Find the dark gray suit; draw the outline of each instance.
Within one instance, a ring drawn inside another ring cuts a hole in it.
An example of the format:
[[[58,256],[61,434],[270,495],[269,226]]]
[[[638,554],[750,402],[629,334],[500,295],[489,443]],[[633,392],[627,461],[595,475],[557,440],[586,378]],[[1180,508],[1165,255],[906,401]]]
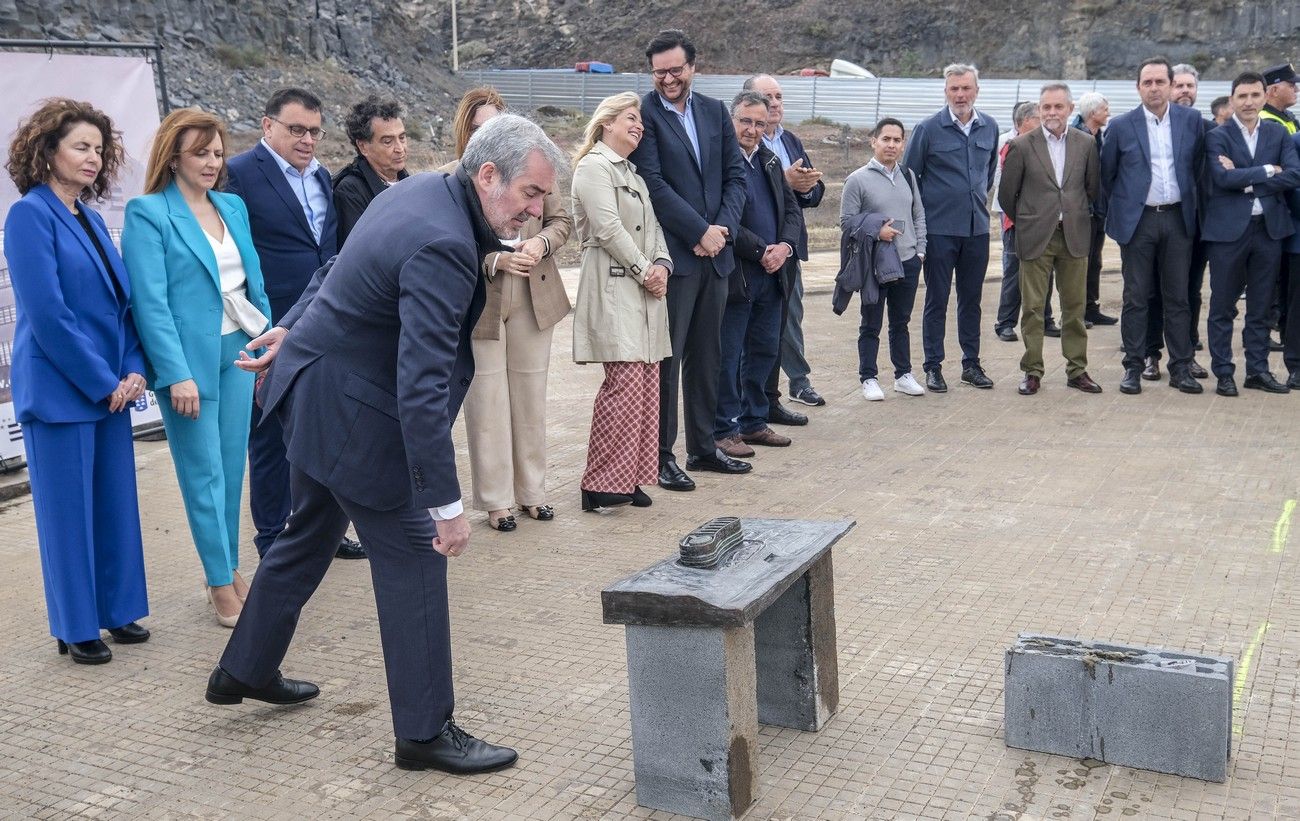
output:
[[[317,272],[302,299],[278,324],[290,329],[261,391],[265,414],[277,414],[284,426],[291,473],[293,512],[285,529],[267,551],[220,666],[250,687],[264,686],[275,673],[290,643],[300,610],[318,585],[351,518],[370,556],[395,732],[398,738],[427,739],[437,734],[453,708],[445,558],[431,548],[436,529],[428,510],[461,499],[450,431],[474,372],[469,336],[485,301],[479,263],[485,253],[502,249],[482,215],[470,178],[433,173],[415,176],[396,185],[364,213],[341,254]]]

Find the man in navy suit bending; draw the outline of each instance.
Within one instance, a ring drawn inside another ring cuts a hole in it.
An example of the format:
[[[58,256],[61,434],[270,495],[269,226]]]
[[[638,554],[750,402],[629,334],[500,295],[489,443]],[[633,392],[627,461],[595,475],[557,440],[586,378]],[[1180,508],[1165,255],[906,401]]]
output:
[[[246,370],[270,370],[260,393],[266,410],[283,420],[292,472],[293,515],[259,567],[238,624],[208,684],[206,699],[215,704],[236,704],[247,698],[275,704],[295,704],[318,696],[315,684],[284,679],[279,671],[301,611],[329,567],[335,546],[351,520],[368,545],[396,743],[396,765],[405,769],[438,769],[462,775],[509,767],[516,759],[515,751],[473,738],[454,723],[446,558],[461,555],[469,542],[451,430],[474,372],[470,336],[486,300],[480,262],[488,252],[507,250],[497,238],[515,237],[528,218],[540,218],[544,200],[567,161],[536,124],[506,113],[486,122],[469,141],[456,174],[417,174],[375,200],[360,218],[337,259],[317,272],[302,299],[254,344],[268,349],[259,359],[239,362]]]
[[[273,322],[277,322],[299,299],[315,271],[337,253],[337,222],[330,174],[315,157],[316,148],[323,136],[321,102],[312,92],[295,88],[277,90],[264,106],[263,139],[250,150],[230,159],[228,167],[228,190],[242,197],[247,205],[254,242],[264,274]],[[280,424],[273,418],[263,421],[260,409],[254,407],[249,446],[250,509],[257,532],[254,542],[261,557],[284,527],[290,513],[289,471]],[[365,558],[360,544],[344,537],[338,548],[339,558]]]

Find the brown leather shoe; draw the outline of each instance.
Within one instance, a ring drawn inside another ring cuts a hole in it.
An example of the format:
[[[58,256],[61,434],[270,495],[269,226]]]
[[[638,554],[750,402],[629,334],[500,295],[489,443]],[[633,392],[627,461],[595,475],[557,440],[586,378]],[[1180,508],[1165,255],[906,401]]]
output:
[[[788,446],[793,442],[790,438],[777,433],[767,425],[749,434],[742,434],[740,438],[743,443],[774,447],[783,447]]]
[[[1033,395],[1037,393],[1040,387],[1041,377],[1030,374],[1026,374],[1022,379],[1018,388],[1018,392],[1022,395]]]
[[[1067,386],[1080,390],[1087,393],[1099,393],[1103,392],[1102,387],[1098,384],[1085,372],[1067,380]]]
[[[732,436],[721,439],[715,441],[715,446],[725,454],[733,458],[748,458],[755,455],[755,451],[750,447],[741,441],[740,436]]]

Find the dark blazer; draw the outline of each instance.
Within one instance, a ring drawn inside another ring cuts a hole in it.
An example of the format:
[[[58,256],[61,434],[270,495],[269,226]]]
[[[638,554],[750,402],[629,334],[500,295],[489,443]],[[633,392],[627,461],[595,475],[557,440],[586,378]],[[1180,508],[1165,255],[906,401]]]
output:
[[[1300,184],[1300,156],[1285,127],[1274,121],[1261,118],[1257,126],[1257,144],[1253,159],[1234,117],[1212,131],[1205,138],[1205,175],[1206,197],[1200,233],[1205,241],[1228,242],[1238,239],[1248,228],[1254,198],[1260,199],[1268,233],[1272,239],[1281,240],[1295,233],[1286,201],[1286,193]],[[1232,170],[1225,169],[1217,158],[1221,155],[1228,157],[1236,167]],[[1275,165],[1283,170],[1269,178],[1263,165]],[[1243,192],[1245,187],[1252,187],[1252,194]]]
[[[700,149],[700,160],[697,164],[688,135],[676,115],[664,109],[660,96],[652,90],[642,100],[644,134],[637,149],[629,157],[646,183],[654,210],[662,225],[674,266],[672,277],[711,272],[726,278],[736,266],[731,245],[737,235],[745,196],[743,159],[724,103],[693,91],[690,98]],[[729,229],[731,242],[714,258],[696,256],[692,249],[713,223]]]
[[[1294,188],[1286,193],[1287,202],[1295,231],[1288,240],[1285,247],[1286,252],[1292,254],[1300,254],[1300,188]],[[1300,133],[1291,136],[1292,144],[1300,155]]]
[[[504,250],[484,220],[471,180],[462,172],[452,176],[436,173],[414,175],[375,201],[337,258],[317,272],[303,297],[278,324],[289,329],[261,393],[265,415],[279,409],[290,463],[339,495],[375,510],[442,506],[461,499],[451,430],[474,372],[470,333],[482,310],[486,293],[479,263],[486,253]]]
[[[945,107],[915,127],[906,149],[903,165],[915,175],[920,189],[929,234],[971,237],[989,233],[988,197],[998,166],[998,129],[996,121],[988,115],[976,110],[968,138],[958,127]]]
[[[229,160],[227,191],[239,195],[247,205],[254,241],[260,260],[274,321],[278,320],[300,297],[316,270],[337,253],[338,222],[332,196],[332,185],[329,173],[322,167],[316,172],[324,187],[329,204],[319,244],[314,238],[300,204],[279,166],[267,148],[260,142],[251,149]]]
[[[84,211],[111,265],[107,271],[98,252],[73,214],[46,185],[38,185],[11,206],[5,222],[5,254],[18,311],[11,360],[12,398],[17,422],[63,423],[96,421],[109,415],[107,399],[128,373],[144,373],[144,359],[129,308],[130,286],[127,272],[99,214],[81,202],[77,207]]]
[[[1101,151],[1101,188],[1100,205],[1106,216],[1106,234],[1120,244],[1127,244],[1132,238],[1142,215],[1151,183],[1150,146],[1144,107],[1140,105],[1134,109],[1112,118],[1108,124]],[[1198,184],[1202,161],[1203,119],[1195,109],[1170,103],[1168,114],[1170,121],[1175,173],[1180,191],[1181,210],[1188,236],[1196,236],[1198,204]]]
[[[804,167],[813,168],[813,164],[801,141],[795,134],[783,128],[780,138],[792,162],[802,158]],[[800,209],[819,207],[825,192],[825,183],[820,179],[813,188],[805,194],[794,193]],[[799,241],[795,248],[796,256],[803,261],[808,261],[808,236],[805,222],[800,212],[800,230]]]
[[[358,154],[351,163],[343,167],[332,179],[334,208],[337,214],[337,247],[341,248],[347,236],[373,199],[390,187],[373,169],[365,158]],[[404,169],[398,172],[398,182],[411,175]]]
[[[796,253],[800,230],[804,225],[796,196],[786,181],[780,159],[770,150],[760,143],[754,156],[754,163],[762,169],[775,204],[778,233],[776,241],[788,243]],[[754,275],[768,275],[759,262],[769,244],[747,227],[752,213],[752,200],[747,197],[742,212],[741,221],[735,242],[736,255],[740,261],[739,269],[731,274],[731,280],[743,291],[743,273]],[[733,294],[737,292],[737,287],[732,287]]]
[[[1098,192],[1099,160],[1094,136],[1072,127],[1065,130],[1066,146],[1063,180],[1058,185],[1044,130],[1037,128],[1010,141],[1003,167],[998,199],[1003,211],[1015,224],[1016,253],[1022,259],[1036,259],[1044,254],[1058,224],[1062,226],[1068,253],[1074,257],[1088,257],[1092,236],[1091,204]]]

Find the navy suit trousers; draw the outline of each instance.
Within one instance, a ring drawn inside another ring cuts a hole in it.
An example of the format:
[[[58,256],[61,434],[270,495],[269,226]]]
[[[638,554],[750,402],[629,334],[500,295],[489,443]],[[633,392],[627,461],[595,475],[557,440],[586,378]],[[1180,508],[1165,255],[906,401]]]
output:
[[[727,304],[723,318],[721,336],[721,358],[718,376],[718,396],[713,436],[717,440],[737,433],[750,434],[767,426],[769,403],[765,387],[779,355],[783,299],[778,278],[782,274],[755,273],[747,269],[740,275],[744,276],[751,301],[734,301]]]
[[[1276,274],[1280,264],[1281,241],[1270,238],[1263,217],[1253,217],[1241,237],[1232,242],[1206,242],[1211,282],[1211,295],[1207,323],[1207,338],[1213,372],[1217,377],[1232,376],[1235,371],[1232,348],[1233,310],[1244,287],[1247,306],[1242,339],[1245,352],[1246,372],[1248,376],[1268,371],[1268,313],[1273,299]]]
[[[963,357],[963,369],[979,365],[980,339],[981,297],[988,263],[990,238],[987,233],[970,237],[930,234],[927,240],[927,252],[924,265],[925,294],[922,329],[924,353],[924,369],[928,372],[940,367],[945,357],[945,338],[948,304],[955,280],[957,296],[957,331]]]

